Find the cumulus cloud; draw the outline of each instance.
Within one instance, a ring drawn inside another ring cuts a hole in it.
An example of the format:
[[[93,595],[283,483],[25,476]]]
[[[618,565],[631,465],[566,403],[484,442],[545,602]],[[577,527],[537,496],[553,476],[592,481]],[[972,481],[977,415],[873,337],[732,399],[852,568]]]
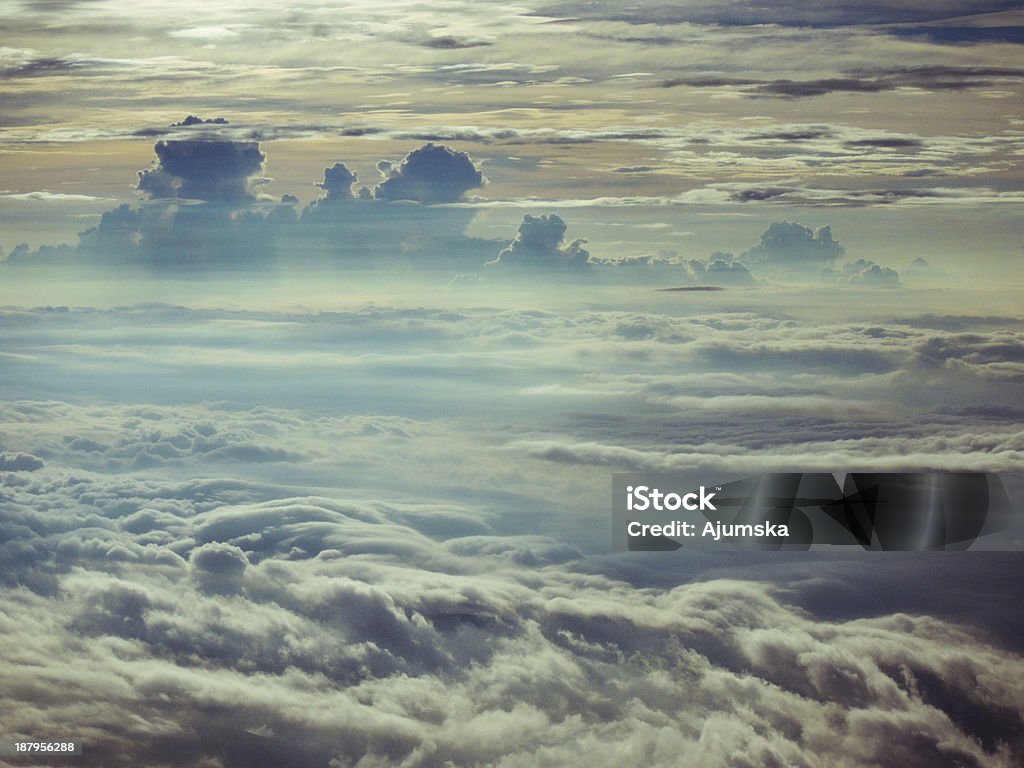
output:
[[[208,138],[185,140],[161,140],[153,146],[158,159],[152,167],[139,173],[138,189],[153,199],[174,197],[209,202],[244,202],[253,199],[254,182],[262,171],[265,158],[257,142],[241,142]]]
[[[752,285],[755,281],[753,275],[743,263],[733,258],[731,254],[715,253],[708,262],[697,260],[691,260],[688,265],[700,282],[733,284],[734,285]]]
[[[843,265],[842,273],[845,279],[850,283],[880,287],[896,287],[900,285],[899,273],[891,268],[883,267],[869,260],[859,259],[857,261],[849,263]]]
[[[376,199],[391,201],[413,201],[425,204],[448,203],[461,201],[469,191],[481,187],[486,181],[483,174],[466,153],[433,143],[429,143],[411,152],[398,164],[383,160],[377,165],[384,178],[374,189]]]
[[[591,258],[588,263],[598,269],[597,274],[612,274],[620,280],[632,280],[682,283],[683,285],[661,290],[708,290],[725,285],[734,286],[748,286],[756,283],[756,279],[746,265],[735,259],[732,253],[715,252],[707,259],[685,259],[676,252],[663,250],[655,254],[625,257],[620,259],[609,259]]]
[[[228,125],[229,121],[223,117],[219,117],[210,119],[203,119],[195,115],[188,115],[184,120],[171,124],[171,127],[186,127],[196,125]]]
[[[341,161],[327,167],[318,186],[325,194],[300,211],[297,197],[286,193],[276,200],[257,190],[269,181],[261,176],[265,157],[257,142],[222,138],[224,121],[189,118],[176,125],[179,130],[198,132],[195,138],[169,138],[155,143],[156,161],[140,173],[137,188],[147,199],[142,205],[123,204],[102,214],[98,225],[80,233],[77,254],[103,262],[121,264],[135,262],[164,267],[218,265],[264,265],[271,261],[297,259],[363,266],[417,261],[420,267],[481,267],[497,242],[467,237],[464,232],[475,214],[471,209],[430,205],[462,200],[467,192],[487,181],[466,153],[431,143],[410,152],[400,164],[380,163],[386,177],[373,191],[365,186],[353,191],[358,176]],[[9,263],[41,263],[74,258],[76,249],[55,250],[45,246],[32,252],[27,245],[9,256]]]
[[[323,181],[316,184],[326,192],[326,201],[331,202],[353,198],[352,186],[358,181],[357,174],[349,170],[344,164],[339,162],[325,169]]]
[[[554,213],[537,217],[527,214],[523,219],[513,240],[508,247],[500,251],[497,257],[489,266],[520,267],[582,267],[588,264],[590,254],[583,246],[587,240],[581,239],[566,241],[565,236],[568,226],[562,218]]]
[[[775,221],[762,234],[758,245],[742,254],[742,258],[752,263],[762,262],[771,265],[812,265],[825,266],[839,258],[846,252],[833,237],[829,226],[824,226],[814,230],[795,222],[787,221]]]

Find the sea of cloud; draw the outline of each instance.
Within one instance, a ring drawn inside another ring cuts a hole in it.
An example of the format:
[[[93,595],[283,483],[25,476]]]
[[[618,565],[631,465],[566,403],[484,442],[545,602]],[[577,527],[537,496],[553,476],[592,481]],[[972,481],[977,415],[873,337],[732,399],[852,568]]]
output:
[[[426,290],[422,279],[387,304],[322,299],[318,306],[227,307],[213,282],[165,288],[167,303],[7,307],[0,312],[4,399],[0,409],[0,690],[0,735],[82,739],[86,749],[75,765],[261,766],[790,766],[1013,766],[1024,756],[1024,682],[1018,588],[1024,565],[1016,553],[862,555],[610,553],[610,472],[672,469],[716,477],[737,471],[949,468],[1015,472],[1024,461],[1024,432],[1015,398],[1024,375],[1024,323],[990,295],[949,309],[949,296],[904,291],[883,310],[865,304],[877,291],[846,288],[844,305],[808,291],[737,290],[675,294],[634,287],[522,287],[500,294],[474,284]]]

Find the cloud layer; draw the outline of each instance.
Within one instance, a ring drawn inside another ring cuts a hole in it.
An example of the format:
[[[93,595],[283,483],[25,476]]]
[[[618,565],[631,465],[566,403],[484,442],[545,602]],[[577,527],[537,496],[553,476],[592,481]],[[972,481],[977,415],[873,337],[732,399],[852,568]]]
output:
[[[986,552],[945,563],[940,574],[927,556],[882,562],[871,557],[607,554],[608,472],[671,469],[721,477],[730,472],[850,467],[1013,470],[1024,455],[1024,438],[1007,406],[1021,381],[1022,329],[1012,318],[933,313],[928,305],[869,320],[854,301],[829,321],[785,295],[728,309],[728,292],[676,295],[644,290],[632,309],[622,305],[631,290],[594,285],[575,309],[558,286],[557,310],[483,307],[474,293],[462,304],[412,308],[369,306],[330,311],[189,309],[164,303],[105,309],[6,309],[1,315],[7,392],[33,394],[0,405],[3,504],[0,676],[11,701],[0,722],[11,736],[72,733],[85,742],[83,765],[288,766],[619,764],[726,766],[734,763],[859,766],[962,764],[1008,768],[1020,759],[1024,670],[1020,656],[1019,559]]]

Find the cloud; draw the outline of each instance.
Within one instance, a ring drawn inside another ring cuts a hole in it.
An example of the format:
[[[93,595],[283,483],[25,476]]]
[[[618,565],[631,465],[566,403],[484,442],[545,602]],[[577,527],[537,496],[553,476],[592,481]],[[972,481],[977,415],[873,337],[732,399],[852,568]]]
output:
[[[848,282],[856,284],[880,287],[898,287],[900,283],[899,273],[891,268],[882,267],[869,260],[859,259],[857,261],[849,263],[843,265],[842,274]]]
[[[719,254],[712,257],[708,262],[696,261],[690,261],[691,270],[698,274],[700,281],[715,284],[750,285],[755,282],[753,275],[744,264],[732,258],[730,254]]]
[[[139,172],[138,188],[152,199],[175,198],[224,203],[239,203],[253,200],[254,182],[262,171],[265,159],[256,142],[241,142],[204,137],[192,140],[160,140],[153,146],[158,159],[151,168]]]
[[[14,452],[15,453],[0,452],[0,471],[11,472],[33,472],[43,468],[44,462],[39,458],[31,454]]]
[[[876,93],[905,88],[917,88],[929,91],[955,91],[990,87],[997,83],[1019,82],[1024,76],[1024,69],[1016,67],[986,66],[921,65],[872,70],[864,69],[849,72],[842,76],[801,80],[784,79],[766,80],[761,79],[712,76],[682,77],[662,81],[661,86],[665,88],[684,86],[695,88],[739,88],[741,92],[753,96],[771,96],[787,98],[805,98],[837,93]]]
[[[884,764],[891,754],[910,766],[952,762],[1007,768],[1021,757],[1020,559],[988,554],[951,560],[937,575],[932,557],[879,561],[875,554],[746,557],[607,552],[607,472],[638,467],[697,471],[719,480],[728,472],[793,467],[1017,467],[1024,443],[1017,421],[992,406],[1011,401],[1021,381],[999,378],[1024,359],[1020,319],[979,315],[887,315],[883,307],[824,298],[831,316],[802,311],[814,292],[686,294],[614,289],[612,301],[590,284],[557,311],[518,302],[420,305],[338,307],[331,287],[325,309],[199,309],[153,304],[107,309],[4,309],[1,348],[10,389],[34,396],[0,403],[6,453],[31,454],[46,463],[34,472],[0,472],[5,515],[0,523],[0,681],[12,704],[0,714],[0,730],[18,737],[35,729],[76,731],[95,764],[266,765],[578,765],[722,766],[736,764]],[[261,466],[220,449],[242,445],[283,456]]]
[[[467,154],[442,145],[429,143],[411,152],[397,165],[383,160],[377,166],[385,178],[373,189],[376,199],[391,201],[413,201],[425,204],[451,203],[461,201],[468,192],[485,184],[486,179]]]
[[[883,2],[868,2],[854,11],[843,0],[828,0],[824,2],[808,2],[804,0],[793,0],[768,6],[753,6],[740,0],[700,0],[685,4],[657,2],[623,8],[614,0],[597,0],[593,2],[581,2],[577,0],[565,0],[542,7],[537,15],[618,21],[636,25],[704,24],[729,26],[778,25],[800,27],[832,27],[867,24],[897,24],[911,22],[926,22],[965,16],[964,6],[955,0],[931,3],[920,0],[899,3]],[[994,13],[1017,8],[1011,0],[989,0],[970,7],[970,14]]]
[[[411,152],[397,166],[381,161],[386,178],[374,191],[364,186],[353,192],[358,176],[340,161],[326,168],[318,187],[327,193],[300,211],[297,197],[286,194],[275,200],[257,190],[268,181],[260,176],[265,157],[256,142],[220,138],[224,123],[193,118],[179,124],[186,130],[198,132],[196,139],[163,139],[154,146],[159,159],[148,169],[140,172],[137,189],[149,199],[141,205],[122,205],[103,214],[98,225],[80,234],[79,252],[99,261],[122,263],[138,262],[166,267],[198,267],[216,264],[251,265],[298,258],[359,266],[407,261],[428,253],[419,266],[480,267],[495,244],[463,235],[474,214],[470,209],[430,205],[462,200],[467,192],[486,181],[467,154],[442,145],[427,144]],[[31,262],[31,254],[18,252],[15,262]]]
[[[478,38],[462,38],[450,35],[438,35],[424,38],[418,41],[418,44],[428,48],[444,50],[457,50],[487,46],[494,45],[494,40]]]
[[[508,247],[500,251],[496,259],[488,264],[492,266],[513,267],[582,267],[588,264],[589,252],[582,247],[587,241],[579,238],[568,243],[565,239],[567,225],[563,219],[554,213],[537,217],[527,214],[523,219],[513,240]]]
[[[775,221],[762,234],[758,245],[743,253],[741,258],[751,264],[761,263],[770,266],[812,266],[821,267],[829,265],[844,254],[846,250],[833,238],[830,226],[824,226],[814,230],[797,223],[789,221]]]
[[[219,498],[217,507],[193,516],[204,537],[227,537],[200,544],[187,537],[161,547],[188,551],[191,564],[100,560],[69,547],[56,574],[61,590],[51,595],[24,589],[4,592],[3,646],[16,658],[4,666],[5,687],[14,697],[3,727],[18,735],[27,727],[79,729],[92,759],[106,763],[171,761],[190,767],[240,764],[257,752],[270,765],[499,764],[612,765],[639,755],[651,766],[719,766],[745,759],[752,764],[877,763],[894,754],[910,766],[952,761],[1002,768],[1019,755],[1019,693],[1020,657],[964,627],[922,614],[836,615],[825,621],[789,600],[793,594],[825,599],[856,588],[861,575],[822,563],[801,564],[771,579],[698,578],[656,587],[642,586],[645,577],[680,578],[679,562],[660,555],[581,559],[568,550],[540,560],[509,559],[508,551],[550,553],[554,544],[510,535],[441,541],[417,536],[382,510],[371,516],[354,504],[285,497],[249,506]],[[160,488],[164,502],[197,503],[187,486]],[[127,547],[136,536],[122,532],[110,544]],[[232,580],[231,591],[212,590],[217,578]],[[153,495],[157,488],[132,483],[132,492]],[[30,531],[26,541],[48,547],[43,537]],[[55,683],[63,690],[59,702],[46,694]],[[92,492],[114,487],[95,477]]]
[[[87,195],[68,193],[57,193],[49,191],[34,191],[25,193],[12,193],[4,194],[3,197],[14,200],[26,200],[57,203],[68,202],[111,202],[111,198],[106,198]]]
[[[352,186],[358,181],[357,174],[349,170],[344,164],[339,162],[325,169],[323,181],[316,184],[326,192],[326,201],[333,202],[353,198]]]
[[[229,125],[228,121],[224,118],[220,117],[209,119],[203,119],[195,115],[188,115],[185,119],[179,122],[172,123],[170,127],[186,127],[196,125]]]
[[[245,572],[249,565],[249,561],[244,551],[234,545],[221,542],[210,542],[193,549],[190,555],[191,573],[205,590],[224,592],[230,591],[240,586]]]

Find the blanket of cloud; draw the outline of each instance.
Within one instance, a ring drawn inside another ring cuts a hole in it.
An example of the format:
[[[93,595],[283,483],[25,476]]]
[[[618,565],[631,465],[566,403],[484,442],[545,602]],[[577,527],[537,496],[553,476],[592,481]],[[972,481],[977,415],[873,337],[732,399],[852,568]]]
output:
[[[683,471],[703,481],[772,471],[947,470],[1019,473],[1024,463],[1024,318],[1021,313],[1021,3],[947,0],[612,2],[608,0],[304,0],[199,6],[188,0],[16,0],[5,5],[0,83],[0,738],[82,739],[85,751],[65,764],[134,768],[585,766],[1009,767],[1024,764],[1024,620],[1018,604],[1024,564],[1019,553],[611,553],[611,473]]]
[[[1024,325],[1012,294],[962,292],[952,315],[948,296],[849,289],[847,302],[801,290],[670,294],[634,287],[526,289],[500,297],[465,284],[425,293],[421,281],[382,304],[321,296],[318,306],[226,301],[212,281],[158,284],[166,301],[121,306],[95,295],[92,305],[8,307],[0,312],[3,385],[0,438],[0,734],[83,740],[82,766],[611,766],[1014,766],[1024,758],[1024,665],[1019,590],[1024,564],[1017,553],[871,555],[610,553],[610,473],[629,470],[742,471],[948,468],[1014,472],[1024,459],[1019,393],[1024,371]]]

